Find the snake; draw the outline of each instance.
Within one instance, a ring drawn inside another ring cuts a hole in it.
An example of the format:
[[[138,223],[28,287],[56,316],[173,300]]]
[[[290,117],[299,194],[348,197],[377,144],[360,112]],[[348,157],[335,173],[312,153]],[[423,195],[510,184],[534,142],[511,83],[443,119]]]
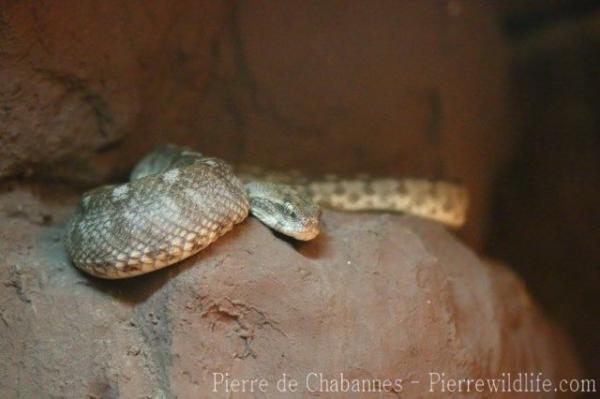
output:
[[[128,181],[122,184],[105,185],[83,193],[78,205],[65,230],[64,245],[75,267],[93,276],[108,279],[129,278],[158,270],[181,261],[199,252],[247,218],[250,214],[275,231],[296,240],[307,241],[319,236],[321,206],[343,211],[371,211],[400,212],[425,218],[452,227],[460,227],[465,222],[468,203],[467,191],[464,186],[447,181],[418,178],[375,178],[363,175],[352,178],[343,178],[331,175],[311,179],[295,172],[266,172],[259,168],[247,166],[235,167],[221,159],[207,156],[188,147],[171,144],[162,144],[144,156],[133,168]]]

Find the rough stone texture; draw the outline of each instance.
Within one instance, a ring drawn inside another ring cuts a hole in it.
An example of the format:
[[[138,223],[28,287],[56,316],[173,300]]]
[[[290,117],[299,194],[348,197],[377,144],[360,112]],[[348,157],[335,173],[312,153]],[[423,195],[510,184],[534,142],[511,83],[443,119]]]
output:
[[[275,381],[284,372],[301,380],[310,372],[321,372],[332,379],[342,371],[348,378],[382,378],[420,380],[420,384],[405,383],[403,394],[386,393],[380,397],[448,397],[448,394],[428,394],[427,373],[436,370],[460,378],[496,376],[503,372],[540,372],[554,380],[575,376],[578,372],[566,339],[538,313],[520,281],[504,267],[486,264],[438,225],[408,217],[370,214],[349,215],[325,211],[323,235],[311,243],[295,244],[277,237],[255,219],[248,219],[202,253],[178,265],[143,277],[122,281],[102,281],[83,275],[68,263],[60,238],[78,195],[58,187],[30,187],[10,185],[0,196],[0,371],[0,397],[88,397],[99,398],[164,397],[169,398],[232,397],[222,391],[211,394],[213,372],[227,372],[234,378],[267,378],[272,385],[268,394],[232,395],[236,397],[307,397],[306,393],[280,395],[273,392]]]
[[[493,176],[508,154],[511,142],[504,127],[505,53],[491,4],[484,2],[394,1],[378,2],[376,7],[365,1],[210,2],[193,0],[140,2],[67,0],[58,2],[4,1],[0,10],[0,178],[23,174],[41,175],[91,184],[126,173],[136,159],[156,143],[168,141],[192,145],[207,153],[233,161],[246,161],[272,167],[299,168],[307,172],[348,174],[363,173],[453,178],[464,181],[474,193],[471,216],[464,234],[470,244],[478,247],[484,237],[489,193]]]

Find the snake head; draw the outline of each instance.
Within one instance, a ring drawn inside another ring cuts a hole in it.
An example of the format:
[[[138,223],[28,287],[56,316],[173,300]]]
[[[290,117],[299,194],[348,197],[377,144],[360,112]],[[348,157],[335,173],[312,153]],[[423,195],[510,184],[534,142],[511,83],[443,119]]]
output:
[[[311,198],[302,194],[289,185],[277,183],[252,181],[245,185],[248,195],[252,214],[266,225],[276,231],[299,240],[307,241],[316,237],[319,233],[320,208]]]

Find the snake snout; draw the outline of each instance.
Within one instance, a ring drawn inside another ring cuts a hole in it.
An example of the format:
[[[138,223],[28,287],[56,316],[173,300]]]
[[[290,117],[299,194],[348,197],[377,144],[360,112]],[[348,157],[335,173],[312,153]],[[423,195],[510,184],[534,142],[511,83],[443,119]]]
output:
[[[296,229],[295,231],[291,231],[286,234],[298,240],[305,241],[311,240],[315,238],[320,232],[320,222],[318,218],[310,218],[304,220],[301,224],[301,228]]]

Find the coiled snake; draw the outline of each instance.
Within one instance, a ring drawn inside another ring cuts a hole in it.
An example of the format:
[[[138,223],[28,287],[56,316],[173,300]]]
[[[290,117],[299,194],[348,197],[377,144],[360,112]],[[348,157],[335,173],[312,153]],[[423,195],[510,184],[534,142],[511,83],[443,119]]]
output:
[[[200,251],[247,217],[249,212],[271,228],[299,240],[310,240],[319,234],[319,204],[346,211],[371,210],[403,212],[427,218],[456,228],[464,223],[468,201],[466,190],[461,186],[441,181],[436,182],[423,179],[346,179],[330,178],[308,181],[298,176],[282,174],[263,174],[250,169],[234,172],[231,166],[219,159],[207,157],[188,148],[165,144],[145,156],[133,169],[128,183],[117,185],[103,186],[84,193],[75,214],[67,227],[64,241],[68,253],[76,267],[97,277],[112,279],[132,277],[171,265]]]

